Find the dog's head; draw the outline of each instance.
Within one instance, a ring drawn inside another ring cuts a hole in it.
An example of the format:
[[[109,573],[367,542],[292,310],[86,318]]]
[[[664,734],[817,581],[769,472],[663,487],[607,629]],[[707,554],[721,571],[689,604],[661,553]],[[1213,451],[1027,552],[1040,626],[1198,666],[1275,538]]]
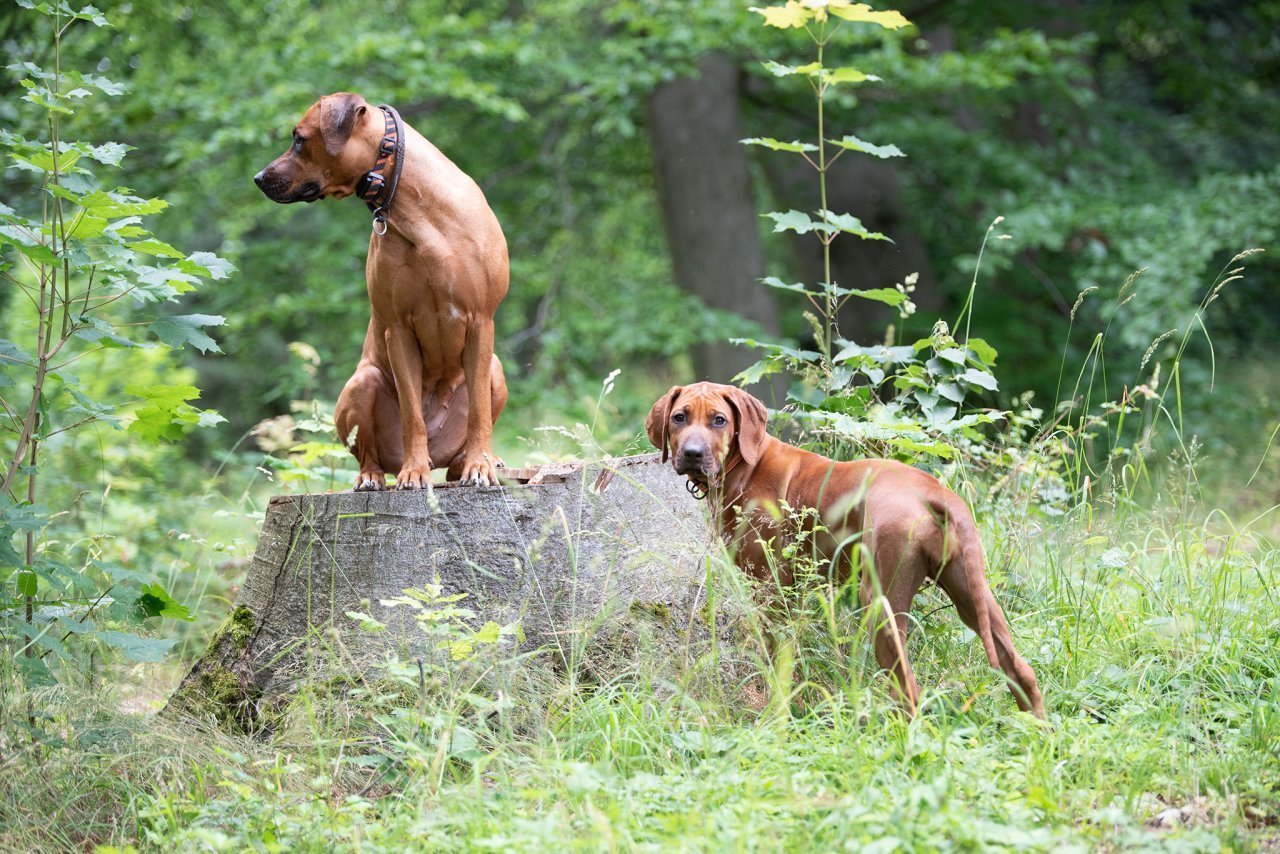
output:
[[[648,417],[647,432],[652,443],[663,452],[663,463],[671,456],[676,471],[703,485],[717,484],[726,465],[736,452],[749,465],[754,465],[766,436],[767,410],[758,399],[733,386],[703,382],[687,386],[676,386],[656,402]]]
[[[383,127],[382,113],[371,107],[363,97],[352,93],[336,93],[323,97],[311,107],[293,129],[290,148],[257,174],[253,180],[268,197],[279,203],[310,202],[330,196],[340,198],[353,194],[360,179],[374,164]]]

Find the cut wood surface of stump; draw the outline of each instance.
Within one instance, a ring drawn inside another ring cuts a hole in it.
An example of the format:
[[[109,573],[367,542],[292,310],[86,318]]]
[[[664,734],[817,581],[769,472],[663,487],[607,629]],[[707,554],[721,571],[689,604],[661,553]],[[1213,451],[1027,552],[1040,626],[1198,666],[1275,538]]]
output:
[[[518,648],[553,668],[570,667],[569,661],[615,662],[593,675],[606,679],[643,645],[667,662],[693,661],[714,646],[717,661],[735,659],[725,647],[732,614],[709,620],[725,607],[707,608],[709,567],[724,565],[708,559],[716,549],[704,506],[690,497],[681,478],[652,454],[588,463],[573,463],[512,472],[528,483],[487,488],[446,485],[427,491],[354,492],[281,496],[271,499],[254,557],[233,612],[170,700],[169,710],[251,727],[261,706],[286,701],[303,677],[317,674],[316,660],[327,659],[326,670],[353,669],[393,653],[404,659],[427,653],[431,640],[399,609],[381,603],[438,582],[444,595],[466,594],[457,604],[475,612],[474,623],[519,624],[523,637]],[[388,626],[387,632],[362,632],[347,612],[363,612]],[[592,648],[608,648],[610,656],[592,656]],[[714,642],[708,623],[718,626]]]

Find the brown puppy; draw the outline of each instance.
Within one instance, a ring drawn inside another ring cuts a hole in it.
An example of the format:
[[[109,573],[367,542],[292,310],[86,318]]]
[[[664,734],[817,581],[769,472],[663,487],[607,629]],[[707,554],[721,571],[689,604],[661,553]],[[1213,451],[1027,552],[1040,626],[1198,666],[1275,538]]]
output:
[[[893,694],[910,715],[916,714],[920,693],[905,652],[907,616],[914,596],[927,577],[933,579],[952,599],[962,620],[979,635],[991,665],[1004,671],[1019,707],[1043,719],[1045,712],[1034,672],[1016,651],[1004,616],[985,578],[985,560],[974,521],[964,502],[928,473],[891,460],[835,461],[784,443],[766,433],[767,411],[760,401],[735,387],[709,383],[673,388],[656,403],[648,417],[647,432],[654,445],[672,457],[675,469],[717,498],[718,525],[740,568],[761,580],[771,577],[771,563],[778,568],[782,585],[792,582],[791,570],[775,558],[785,539],[795,534],[794,527],[777,509],[782,502],[794,510],[815,509],[824,529],[815,535],[816,547],[842,580],[865,561],[873,570],[862,574],[859,591],[865,605],[884,599],[895,618],[891,628],[883,618],[873,624],[872,637],[877,662],[893,676]],[[818,520],[805,513],[799,524],[812,528]],[[855,553],[866,556],[855,565]]]
[[[492,428],[507,400],[503,368],[494,354],[494,314],[509,285],[508,249],[500,226],[476,183],[393,112],[372,106],[357,94],[338,93],[320,98],[294,127],[292,147],[254,177],[266,196],[280,203],[347,197],[360,190],[371,208],[378,207],[367,258],[366,277],[372,312],[359,365],[340,395],[334,418],[341,438],[360,462],[356,490],[382,490],[386,471],[394,471],[400,489],[426,488],[433,468],[448,467],[448,479],[481,485],[497,484],[497,461],[492,450]],[[382,177],[377,185],[361,184],[372,169]]]

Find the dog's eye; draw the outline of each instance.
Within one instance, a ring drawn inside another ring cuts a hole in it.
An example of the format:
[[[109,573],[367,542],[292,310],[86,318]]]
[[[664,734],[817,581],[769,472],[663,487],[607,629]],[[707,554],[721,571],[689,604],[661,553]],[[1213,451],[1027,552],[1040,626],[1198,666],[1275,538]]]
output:
[[[672,422],[678,424],[683,424],[686,420],[686,416],[684,412],[677,412],[672,415]]]
[[[724,415],[718,414],[713,417],[713,425],[717,427],[723,427],[727,425],[727,419]]]
[[[303,140],[300,135],[294,132],[293,139],[293,151],[300,151],[302,146]]]

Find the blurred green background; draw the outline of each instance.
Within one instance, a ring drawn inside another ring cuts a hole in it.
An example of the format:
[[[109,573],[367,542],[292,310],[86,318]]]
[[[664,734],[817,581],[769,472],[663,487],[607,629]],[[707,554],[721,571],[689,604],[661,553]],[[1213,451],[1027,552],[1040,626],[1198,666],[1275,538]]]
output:
[[[72,138],[128,142],[124,184],[173,204],[152,229],[184,250],[212,250],[237,265],[238,273],[201,291],[189,310],[226,316],[219,356],[185,352],[204,397],[229,423],[194,434],[184,458],[204,467],[223,457],[252,426],[309,399],[326,412],[357,359],[367,316],[363,275],[369,216],[356,200],[281,207],[262,197],[250,177],[286,147],[292,125],[320,94],[347,89],[398,107],[403,115],[480,183],[506,231],[512,262],[512,288],[498,315],[498,351],[506,366],[512,397],[498,435],[498,451],[515,464],[555,444],[535,427],[591,421],[606,450],[638,449],[644,411],[667,384],[698,378],[726,381],[751,358],[719,342],[756,332],[803,342],[802,307],[757,283],[764,274],[811,283],[822,277],[816,242],[773,234],[764,210],[816,209],[814,176],[789,158],[736,143],[745,136],[812,137],[812,96],[796,78],[773,78],[761,59],[806,61],[807,41],[761,27],[744,2],[328,2],[220,0],[199,4],[132,2],[106,8],[112,29],[85,28],[67,40],[62,63],[126,83],[126,95],[89,101],[64,130]],[[841,35],[835,58],[884,78],[833,98],[827,116],[833,132],[900,146],[908,156],[888,161],[849,157],[831,175],[831,210],[848,210],[895,244],[836,243],[833,278],[846,287],[888,287],[917,271],[920,312],[892,334],[905,341],[926,335],[936,317],[954,318],[972,280],[982,235],[997,214],[1010,238],[989,245],[980,271],[972,332],[997,346],[1003,398],[1031,389],[1048,409],[1064,365],[1073,366],[1105,325],[1113,373],[1132,383],[1144,350],[1162,333],[1183,323],[1233,253],[1273,242],[1280,216],[1280,2],[940,2],[901,3],[913,26],[895,33],[874,27]],[[1252,442],[1279,405],[1273,371],[1280,306],[1276,260],[1263,255],[1207,316],[1222,392],[1191,418],[1240,421],[1240,442]],[[0,29],[7,57],[50,64],[42,20],[10,5]],[[891,318],[863,305],[841,318],[844,334],[865,344],[884,339]],[[0,123],[25,129],[39,114],[20,101],[10,73]],[[1188,369],[1211,370],[1208,345],[1198,338]],[[1115,298],[1130,272],[1146,268],[1124,306]],[[1069,316],[1080,292],[1095,288],[1068,338]],[[601,381],[617,367],[616,389],[596,411]],[[1227,456],[1248,455],[1218,429]],[[6,170],[6,199],[25,177]]]

